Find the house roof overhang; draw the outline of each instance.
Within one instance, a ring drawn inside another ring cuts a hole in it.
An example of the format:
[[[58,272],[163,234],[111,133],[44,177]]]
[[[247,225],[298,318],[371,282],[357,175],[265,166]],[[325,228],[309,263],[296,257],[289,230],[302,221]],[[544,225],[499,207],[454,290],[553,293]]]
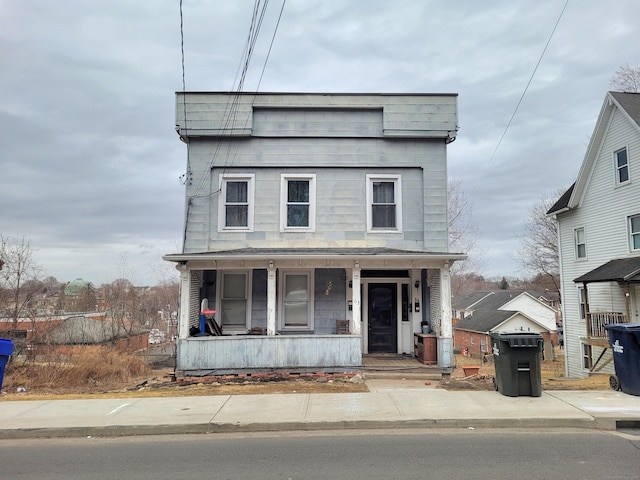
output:
[[[576,283],[612,282],[625,283],[640,283],[640,257],[624,258],[611,260],[600,266],[573,280]]]
[[[163,256],[163,260],[179,263],[195,262],[236,263],[240,261],[245,262],[266,263],[270,261],[275,261],[322,262],[331,266],[352,264],[358,261],[364,265],[373,263],[375,268],[380,268],[381,265],[390,268],[428,268],[438,264],[451,263],[466,259],[467,255],[460,253],[413,251],[385,248],[242,248],[242,249],[189,253],[169,254]]]

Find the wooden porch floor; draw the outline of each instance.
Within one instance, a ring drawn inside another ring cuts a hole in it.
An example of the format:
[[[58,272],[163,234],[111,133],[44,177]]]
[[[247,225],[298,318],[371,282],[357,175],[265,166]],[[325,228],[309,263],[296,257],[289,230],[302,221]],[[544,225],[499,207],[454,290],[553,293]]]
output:
[[[404,378],[417,377],[437,380],[441,379],[443,374],[450,374],[452,369],[444,369],[436,365],[425,365],[416,358],[411,356],[398,354],[365,354],[362,358],[363,369],[367,378]]]

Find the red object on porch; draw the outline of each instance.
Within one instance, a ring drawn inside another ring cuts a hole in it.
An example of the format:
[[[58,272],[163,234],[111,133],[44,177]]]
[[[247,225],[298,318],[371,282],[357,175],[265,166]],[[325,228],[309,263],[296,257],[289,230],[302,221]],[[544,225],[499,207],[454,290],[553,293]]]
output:
[[[415,333],[414,336],[415,337],[414,354],[423,364],[432,365],[437,364],[437,337],[432,334],[427,334]]]

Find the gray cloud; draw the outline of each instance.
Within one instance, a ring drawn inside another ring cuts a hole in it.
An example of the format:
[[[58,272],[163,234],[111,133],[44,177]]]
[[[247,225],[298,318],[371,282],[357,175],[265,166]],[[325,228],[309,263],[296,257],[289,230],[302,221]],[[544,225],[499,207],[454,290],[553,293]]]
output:
[[[518,235],[529,208],[544,193],[574,182],[611,76],[620,65],[637,63],[639,3],[633,0],[570,2],[515,118],[494,156],[494,152],[564,5],[564,0],[404,1],[288,0],[260,87],[260,91],[393,92],[458,92],[460,136],[449,148],[449,175],[461,179],[463,189],[472,199],[475,220],[482,232],[481,247],[486,253],[486,276],[520,275],[515,256]],[[186,150],[174,132],[174,92],[182,89],[181,55],[178,1],[162,0],[155,2],[26,0],[22,2],[3,2],[0,18],[0,93],[0,152],[3,167],[0,179],[0,233],[30,235],[43,268],[61,280],[83,277],[98,283],[114,280],[121,272],[124,257],[137,283],[153,283],[164,253],[176,252],[181,245],[184,199],[178,179],[186,164]],[[185,77],[187,90],[233,90],[251,19],[252,1],[184,0]],[[264,20],[245,85],[245,91],[257,88],[281,4],[272,1]]]

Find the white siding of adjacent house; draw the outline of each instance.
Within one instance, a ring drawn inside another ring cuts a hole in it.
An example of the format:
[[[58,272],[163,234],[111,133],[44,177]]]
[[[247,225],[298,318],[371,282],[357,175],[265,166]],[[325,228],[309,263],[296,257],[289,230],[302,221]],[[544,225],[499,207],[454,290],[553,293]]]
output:
[[[585,321],[579,319],[578,286],[573,280],[612,259],[627,257],[631,254],[629,248],[627,222],[628,216],[640,213],[640,136],[637,129],[633,127],[620,111],[616,109],[612,116],[580,205],[576,209],[559,215],[559,241],[562,258],[561,271],[563,318],[568,377],[583,377],[589,371],[583,368],[582,346],[580,340],[586,333]],[[625,311],[624,298],[619,287],[608,283],[588,285],[590,311]],[[616,187],[613,152],[627,146],[629,156],[631,183]],[[585,227],[587,258],[575,259],[574,228]],[[612,372],[612,363],[604,371]],[[595,359],[600,353],[595,349]]]
[[[527,294],[523,293],[512,300],[500,308],[500,310],[515,311],[521,312],[544,326],[548,331],[553,332],[557,331],[556,320],[556,315],[553,309]]]

